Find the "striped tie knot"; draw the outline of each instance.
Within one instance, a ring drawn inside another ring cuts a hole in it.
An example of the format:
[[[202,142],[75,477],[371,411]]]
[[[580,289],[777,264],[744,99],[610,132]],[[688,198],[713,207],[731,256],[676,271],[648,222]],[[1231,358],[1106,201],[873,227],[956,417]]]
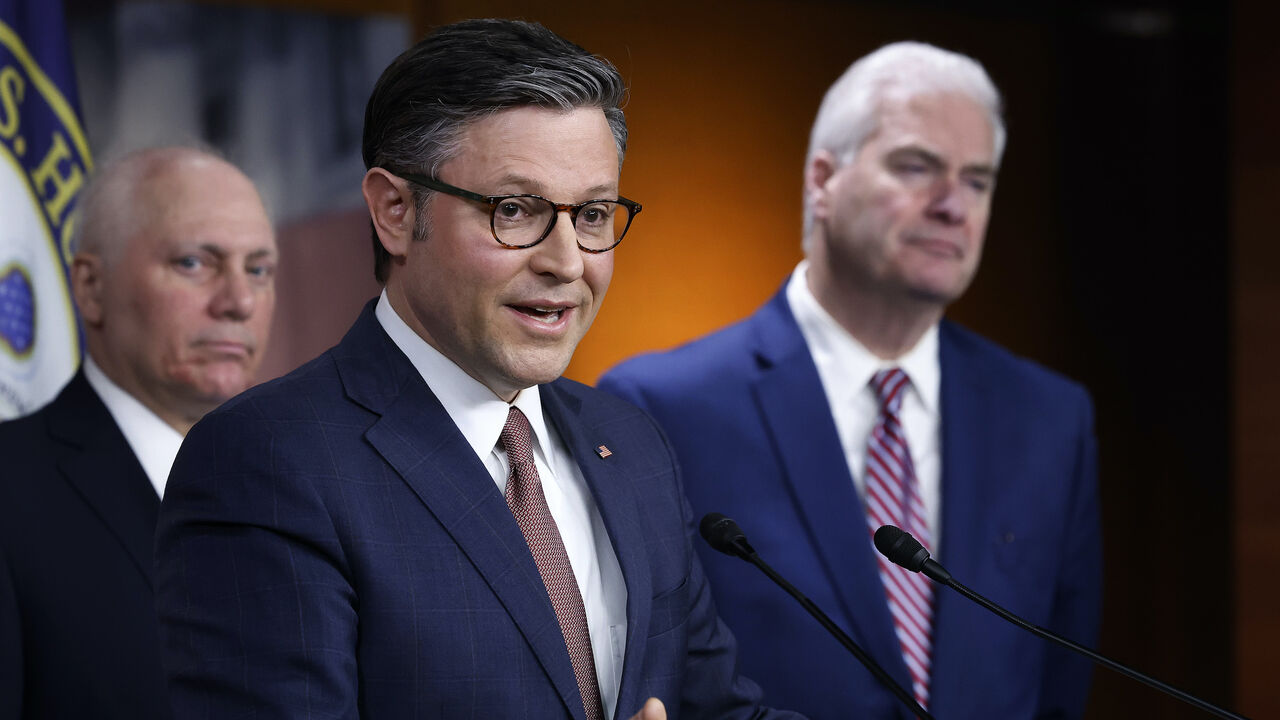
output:
[[[897,415],[901,407],[905,390],[910,384],[910,380],[906,373],[898,366],[877,371],[870,382],[876,393],[882,412],[892,415]]]

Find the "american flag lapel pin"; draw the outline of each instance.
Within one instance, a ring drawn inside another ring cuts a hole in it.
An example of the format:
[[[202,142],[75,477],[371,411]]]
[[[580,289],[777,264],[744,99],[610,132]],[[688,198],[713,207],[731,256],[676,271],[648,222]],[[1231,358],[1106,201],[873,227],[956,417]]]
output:
[[[605,445],[601,444],[594,449],[596,453],[601,459],[606,458],[612,455],[614,453]]]

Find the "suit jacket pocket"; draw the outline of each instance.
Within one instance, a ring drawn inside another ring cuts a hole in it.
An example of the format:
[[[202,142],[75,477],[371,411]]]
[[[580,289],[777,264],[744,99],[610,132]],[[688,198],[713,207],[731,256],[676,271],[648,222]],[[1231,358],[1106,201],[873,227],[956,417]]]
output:
[[[676,587],[661,592],[655,595],[652,600],[648,637],[652,638],[667,632],[681,625],[688,619],[690,602],[689,598],[690,586],[689,577],[687,573]]]

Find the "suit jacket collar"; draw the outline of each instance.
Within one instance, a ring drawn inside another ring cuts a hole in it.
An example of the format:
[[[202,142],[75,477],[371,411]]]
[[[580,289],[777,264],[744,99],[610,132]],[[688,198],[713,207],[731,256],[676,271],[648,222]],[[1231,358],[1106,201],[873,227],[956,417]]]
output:
[[[59,448],[56,452],[58,470],[72,488],[93,510],[122,545],[146,581],[151,584],[154,538],[160,501],[152,485],[106,407],[80,370],[47,408],[47,427],[52,440]]]
[[[596,449],[603,445],[616,447],[620,444],[609,430],[607,418],[593,418],[576,395],[562,390],[567,381],[559,380],[542,388],[543,406],[579,467],[595,500],[611,542],[627,587],[627,639],[617,709],[639,708],[646,698],[640,696],[643,683],[644,662],[653,590],[647,551],[647,540],[638,519],[643,516],[632,478],[628,477],[621,463],[608,461],[598,455]]]
[[[941,392],[943,416],[942,432],[943,468],[942,504],[944,537],[942,545],[948,569],[959,577],[970,576],[964,572],[976,568],[983,547],[974,540],[980,535],[976,519],[982,517],[981,479],[998,477],[999,446],[989,429],[997,425],[999,410],[994,401],[999,394],[993,391],[999,380],[967,349],[962,330],[944,321],[940,329],[940,352],[943,370]]]
[[[868,540],[863,508],[851,481],[817,371],[781,291],[756,315],[756,354],[761,373],[755,389],[764,419],[786,469],[785,480],[791,488],[846,617],[851,635],[905,688],[911,686],[879,578],[874,551]],[[999,379],[981,362],[965,332],[944,319],[939,328],[939,350],[942,375],[940,397],[942,420],[942,510],[944,565],[958,578],[975,577],[990,549],[982,540],[983,480],[1002,476],[999,448],[988,429],[999,424]],[[962,629],[946,620],[953,607],[968,601],[946,588],[935,587],[934,652],[930,703],[937,707],[955,706],[970,689],[953,685],[947,680],[965,675],[952,670],[972,661],[971,650],[958,639]]]
[[[785,469],[783,477],[792,492],[808,530],[814,552],[818,554],[847,621],[845,630],[905,688],[911,684],[893,627],[861,503],[847,465],[818,372],[782,290],[754,317],[754,350],[760,373],[753,387],[761,415]]]
[[[371,302],[332,354],[349,399],[380,416],[364,436],[417,495],[479,571],[513,619],[575,719],[585,717],[574,673],[556,616],[524,538],[505,501],[484,466],[415,369],[377,323]],[[651,590],[643,538],[635,523],[636,501],[628,484],[613,476],[609,464],[596,462],[593,448],[610,440],[591,436],[578,399],[561,390],[560,381],[540,387],[544,409],[582,470],[609,532],[628,588],[628,643],[618,705],[629,708],[630,696],[638,693]]]

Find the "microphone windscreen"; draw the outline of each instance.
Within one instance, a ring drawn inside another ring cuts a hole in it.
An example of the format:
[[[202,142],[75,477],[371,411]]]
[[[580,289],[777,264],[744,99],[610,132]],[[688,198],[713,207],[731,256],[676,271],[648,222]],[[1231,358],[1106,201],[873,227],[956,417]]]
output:
[[[745,535],[734,520],[720,513],[713,512],[703,516],[699,526],[699,531],[704,540],[714,549],[731,556],[740,556],[740,551],[737,545],[737,540],[745,541]]]
[[[892,562],[913,572],[920,572],[929,556],[929,552],[910,534],[892,525],[884,525],[876,530],[873,537],[874,545],[879,552]]]

